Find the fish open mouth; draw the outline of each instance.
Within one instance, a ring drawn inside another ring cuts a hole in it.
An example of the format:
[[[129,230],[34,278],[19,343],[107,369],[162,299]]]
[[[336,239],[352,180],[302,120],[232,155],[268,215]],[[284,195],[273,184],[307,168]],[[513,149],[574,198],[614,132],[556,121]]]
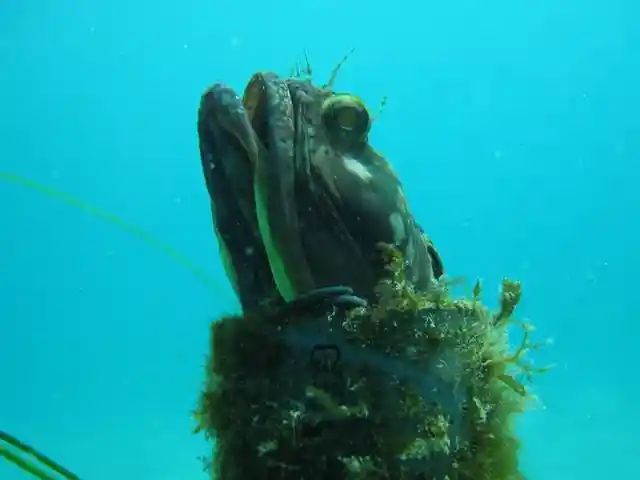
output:
[[[256,74],[250,80],[245,90],[242,101],[249,122],[257,138],[266,151],[269,151],[270,147],[269,118],[268,109],[267,89],[266,80],[263,74]]]
[[[229,244],[241,242],[250,231],[253,245],[264,248],[270,271],[278,291],[285,300],[292,300],[298,293],[313,290],[313,283],[302,244],[296,200],[296,134],[295,109],[288,81],[270,72],[262,72],[254,75],[248,83],[242,98],[225,84],[216,84],[203,95],[199,116],[199,129],[202,161],[210,195],[214,205],[219,206],[217,220],[223,233],[227,235]],[[237,263],[245,262],[238,253]]]
[[[255,130],[258,120],[264,123],[264,102],[266,94],[266,88],[261,75],[257,74],[252,77],[245,90],[242,100],[245,110],[250,122]]]
[[[233,90],[225,85],[217,84],[210,88],[202,97],[199,116],[203,135],[211,144],[212,150],[217,150],[219,155],[230,148],[235,150],[235,156],[242,155],[247,157],[254,168],[259,161],[278,155],[287,154],[291,155],[291,152],[282,152],[280,139],[286,142],[292,140],[295,134],[291,96],[285,81],[271,73],[257,73],[250,79],[241,100]]]
[[[280,293],[285,300],[292,300],[300,292],[311,291],[313,284],[301,240],[298,209],[296,202],[296,140],[295,109],[288,81],[268,72],[255,74],[247,85],[243,98],[243,105],[247,121],[251,126],[253,136],[258,149],[257,162],[253,164],[254,190],[258,225],[274,279]]]

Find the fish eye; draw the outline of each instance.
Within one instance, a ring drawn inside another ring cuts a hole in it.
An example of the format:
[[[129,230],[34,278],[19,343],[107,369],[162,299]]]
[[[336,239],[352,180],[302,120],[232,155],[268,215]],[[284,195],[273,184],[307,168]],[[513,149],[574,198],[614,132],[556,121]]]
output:
[[[363,102],[359,99],[351,95],[336,95],[329,98],[322,104],[321,115],[324,126],[331,136],[342,141],[352,145],[356,143],[366,142],[371,124],[371,118]]]

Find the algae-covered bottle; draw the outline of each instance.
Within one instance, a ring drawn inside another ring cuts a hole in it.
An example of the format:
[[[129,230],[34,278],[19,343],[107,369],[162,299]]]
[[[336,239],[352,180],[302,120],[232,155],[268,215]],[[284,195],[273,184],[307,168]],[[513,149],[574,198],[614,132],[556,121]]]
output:
[[[518,440],[514,433],[513,416],[523,411],[527,391],[507,371],[520,360],[506,352],[506,311],[512,312],[519,298],[519,284],[506,281],[503,287],[502,310],[493,315],[475,299],[452,300],[445,295],[418,295],[398,281],[401,275],[393,275],[380,281],[378,304],[345,311],[333,308],[308,314],[301,312],[279,314],[278,309],[266,314],[222,318],[211,325],[211,352],[199,412],[200,426],[216,443],[211,463],[214,479],[235,480],[254,478],[303,479],[367,479],[508,480],[522,478],[518,464]],[[397,256],[392,269],[402,265]],[[528,348],[524,342],[520,355]]]

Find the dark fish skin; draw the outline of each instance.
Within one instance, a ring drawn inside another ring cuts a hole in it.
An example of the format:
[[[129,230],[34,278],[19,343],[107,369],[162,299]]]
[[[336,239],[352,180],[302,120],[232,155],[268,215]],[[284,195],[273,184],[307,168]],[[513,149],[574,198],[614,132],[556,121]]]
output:
[[[353,289],[354,295],[370,301],[374,300],[374,288],[383,273],[379,247],[380,243],[395,245],[406,259],[407,278],[420,290],[428,290],[443,273],[442,262],[433,244],[410,213],[400,182],[387,160],[370,146],[367,139],[345,146],[322,120],[323,106],[328,98],[339,95],[298,78],[283,78],[266,71],[253,76],[242,99],[225,84],[215,84],[202,95],[198,117],[198,136],[204,177],[211,202],[213,222],[228,273],[245,312],[273,300],[293,301],[300,296],[320,288],[345,285]]]

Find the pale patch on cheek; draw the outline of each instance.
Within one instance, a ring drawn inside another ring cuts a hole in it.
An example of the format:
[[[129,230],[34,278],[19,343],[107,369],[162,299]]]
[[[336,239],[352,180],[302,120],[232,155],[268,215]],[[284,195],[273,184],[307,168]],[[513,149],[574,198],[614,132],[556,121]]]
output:
[[[400,246],[406,237],[406,233],[402,216],[398,212],[392,213],[389,217],[389,221],[392,228],[394,239],[394,243]]]
[[[350,172],[354,174],[366,183],[370,182],[373,177],[372,173],[361,163],[357,160],[351,157],[343,156],[343,162],[346,169]]]

